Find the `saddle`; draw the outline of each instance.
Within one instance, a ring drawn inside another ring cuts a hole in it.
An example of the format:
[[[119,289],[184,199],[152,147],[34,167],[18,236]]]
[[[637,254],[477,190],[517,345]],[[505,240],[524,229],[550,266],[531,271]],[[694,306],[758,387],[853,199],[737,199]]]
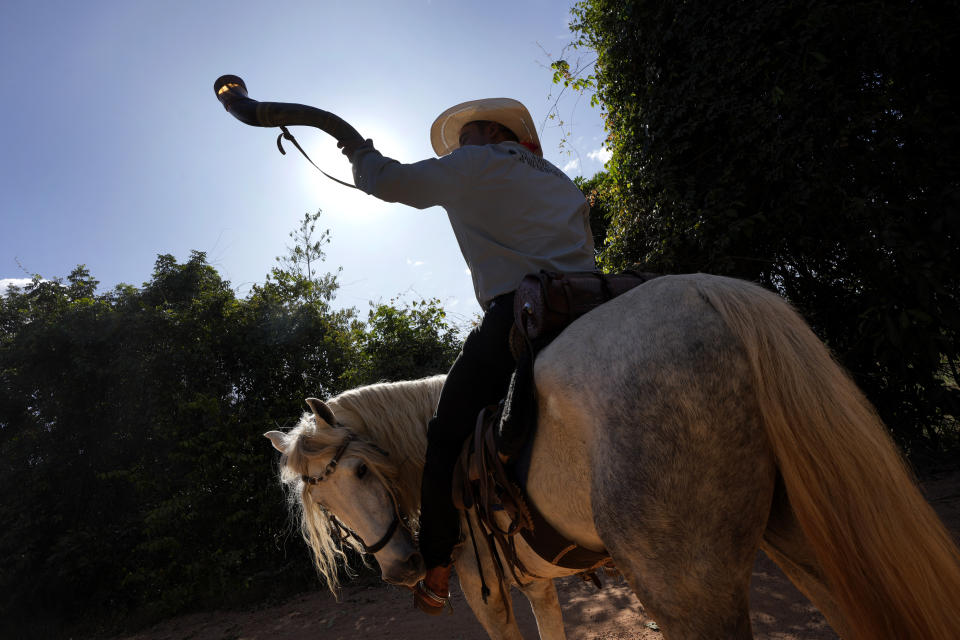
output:
[[[454,505],[467,512],[470,539],[480,567],[477,534],[474,530],[474,518],[493,559],[501,594],[506,598],[504,576],[508,569],[519,584],[523,575],[541,579],[522,564],[515,550],[517,534],[543,559],[556,566],[577,570],[583,579],[592,580],[599,589],[598,567],[614,570],[609,554],[584,548],[566,539],[552,527],[526,497],[525,486],[531,439],[536,423],[536,403],[533,367],[536,355],[576,319],[605,302],[657,276],[653,274],[632,272],[609,275],[595,272],[563,273],[543,271],[526,276],[520,283],[514,301],[514,326],[511,332],[511,348],[517,363],[506,398],[497,405],[486,407],[478,416],[473,435],[465,444],[454,475]],[[481,593],[485,602],[490,592],[481,570]]]

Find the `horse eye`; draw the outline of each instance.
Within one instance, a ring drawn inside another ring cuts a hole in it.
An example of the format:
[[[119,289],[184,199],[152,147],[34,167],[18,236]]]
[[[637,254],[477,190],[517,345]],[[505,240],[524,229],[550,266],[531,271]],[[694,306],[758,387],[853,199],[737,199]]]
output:
[[[364,478],[368,471],[367,465],[362,463],[357,467],[356,474],[359,480],[360,479]]]

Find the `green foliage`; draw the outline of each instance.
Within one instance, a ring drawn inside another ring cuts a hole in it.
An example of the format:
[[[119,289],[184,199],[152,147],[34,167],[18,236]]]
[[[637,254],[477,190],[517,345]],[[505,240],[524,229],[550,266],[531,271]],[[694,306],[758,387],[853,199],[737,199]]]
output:
[[[607,243],[607,237],[611,220],[616,202],[613,196],[616,188],[607,172],[601,172],[588,179],[581,176],[574,177],[574,183],[580,188],[590,205],[590,223],[593,236],[595,250],[599,255]]]
[[[595,89],[596,75],[590,75],[583,77],[580,73],[584,69],[580,68],[572,70],[569,62],[565,60],[561,59],[552,62],[550,66],[553,71],[553,82],[580,92]],[[599,102],[595,94],[591,98],[591,106],[597,106]]]
[[[309,302],[313,304],[328,303],[333,297],[338,287],[335,276],[329,273],[320,274],[318,270],[325,257],[322,247],[331,241],[329,229],[321,232],[319,238],[315,236],[316,224],[322,214],[321,209],[314,213],[305,213],[299,227],[287,235],[294,241],[293,246],[287,246],[288,254],[275,258],[280,266],[271,270],[274,285],[281,290],[284,296],[295,301]]]
[[[405,308],[397,308],[393,300],[390,305],[380,304],[373,306],[368,315],[368,324],[357,338],[363,359],[357,382],[365,383],[423,377],[447,372],[459,352],[462,342],[455,328],[450,325],[438,299],[415,301]]]
[[[133,625],[190,609],[231,605],[278,597],[317,583],[305,546],[288,521],[285,498],[276,480],[276,453],[261,435],[268,430],[293,426],[309,396],[328,397],[362,381],[408,378],[446,370],[460,345],[435,300],[402,309],[380,304],[370,314],[369,326],[356,320],[354,310],[334,311],[329,305],[336,287],[333,277],[317,275],[322,253],[311,235],[317,217],[306,216],[288,256],[246,299],[239,299],[199,251],[181,264],[171,255],[159,255],[152,278],[140,288],[124,285],[102,294],[85,266],[76,268],[65,281],[39,279],[0,298],[0,493],[0,637],[51,637],[66,636],[68,625]]]
[[[613,156],[595,197],[607,211],[606,243],[599,259],[608,271],[640,264],[644,269],[668,272],[704,271],[752,279],[780,292],[797,305],[862,386],[913,458],[956,447],[960,397],[955,383],[960,353],[960,214],[960,129],[954,72],[960,41],[955,32],[958,3],[815,2],[753,1],[730,3],[648,0],[586,0],[572,11],[579,45],[597,52],[596,74],[590,83],[605,111]],[[563,65],[555,66],[556,80],[570,83]]]

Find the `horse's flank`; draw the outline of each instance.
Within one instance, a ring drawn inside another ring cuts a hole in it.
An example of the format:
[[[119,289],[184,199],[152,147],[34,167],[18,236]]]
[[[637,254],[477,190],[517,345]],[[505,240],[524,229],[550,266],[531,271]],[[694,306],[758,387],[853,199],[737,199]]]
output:
[[[876,412],[797,313],[779,297],[749,283],[717,276],[669,276],[640,287],[579,320],[540,356],[536,369],[540,419],[530,476],[531,498],[563,534],[583,545],[610,549],[618,566],[634,565],[633,590],[656,617],[664,594],[693,593],[709,584],[685,585],[697,570],[698,537],[752,540],[748,529],[710,530],[705,524],[731,513],[760,524],[761,544],[846,638],[960,638],[960,553],[936,515],[923,498]],[[723,573],[746,573],[741,590],[744,599],[755,549],[730,545]],[[711,632],[690,619],[696,605],[706,621],[710,605],[687,602],[675,610],[687,619],[673,622],[677,637]],[[749,636],[747,619],[730,627],[730,637]],[[724,603],[720,594],[700,592],[701,599]],[[686,546],[666,541],[687,536]],[[644,562],[642,558],[661,558],[662,564]],[[667,629],[667,614],[657,620]],[[669,573],[682,565],[690,570]]]

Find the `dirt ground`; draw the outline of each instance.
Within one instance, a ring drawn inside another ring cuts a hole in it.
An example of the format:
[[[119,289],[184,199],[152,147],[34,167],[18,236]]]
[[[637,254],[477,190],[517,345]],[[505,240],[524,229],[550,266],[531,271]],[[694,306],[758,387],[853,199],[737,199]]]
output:
[[[151,628],[116,640],[324,640],[371,640],[385,638],[396,640],[486,640],[487,636],[472,614],[461,593],[456,589],[452,599],[454,613],[438,617],[429,617],[413,608],[410,592],[394,587],[367,584],[344,587],[339,604],[327,590],[305,594],[285,604],[246,611],[214,612],[184,616],[165,621]],[[607,580],[602,591],[574,577],[557,581],[568,640],[653,640],[661,637],[654,623],[623,581]],[[837,638],[818,611],[799,593],[774,564],[761,553],[756,561],[751,587],[751,618],[756,639],[825,640]],[[925,495],[957,538],[960,531],[960,471],[932,477],[923,484]],[[529,607],[521,594],[515,592],[514,605],[517,619],[525,638],[537,639],[536,625]]]

